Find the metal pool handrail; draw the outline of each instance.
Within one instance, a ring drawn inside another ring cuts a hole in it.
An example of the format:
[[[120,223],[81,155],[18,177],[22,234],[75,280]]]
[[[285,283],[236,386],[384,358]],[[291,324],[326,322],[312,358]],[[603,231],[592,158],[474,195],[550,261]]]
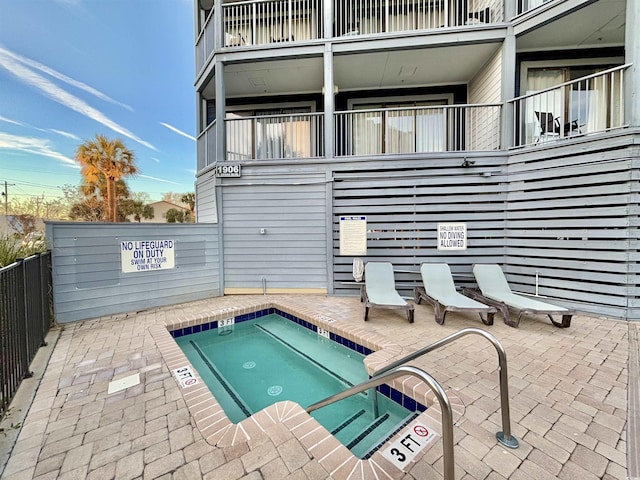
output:
[[[441,385],[430,375],[417,367],[409,366],[400,366],[391,370],[381,374],[377,374],[367,381],[361,383],[306,407],[306,412],[309,413],[328,405],[375,387],[401,376],[409,375],[417,377],[428,385],[435,395],[440,405],[442,412],[443,462],[444,460],[444,480],[454,480],[454,465],[453,422],[451,405],[447,396]]]
[[[500,390],[501,404],[502,424],[503,432],[496,432],[496,437],[499,443],[505,446],[513,449],[518,448],[519,444],[517,439],[511,435],[509,405],[507,365],[506,352],[497,338],[491,334],[481,329],[475,328],[465,328],[444,338],[418,350],[382,368],[375,372],[376,376],[396,368],[404,364],[441,347],[463,336],[471,334],[477,334],[487,339],[495,348],[498,354],[500,381]]]

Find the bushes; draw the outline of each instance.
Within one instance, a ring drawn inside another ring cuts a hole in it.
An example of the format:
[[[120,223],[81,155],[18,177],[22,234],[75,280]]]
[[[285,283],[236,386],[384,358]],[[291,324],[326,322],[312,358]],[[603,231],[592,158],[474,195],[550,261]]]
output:
[[[17,258],[25,258],[39,252],[46,251],[46,245],[44,239],[41,235],[30,234],[26,236],[6,235],[0,235],[0,268],[12,264]]]

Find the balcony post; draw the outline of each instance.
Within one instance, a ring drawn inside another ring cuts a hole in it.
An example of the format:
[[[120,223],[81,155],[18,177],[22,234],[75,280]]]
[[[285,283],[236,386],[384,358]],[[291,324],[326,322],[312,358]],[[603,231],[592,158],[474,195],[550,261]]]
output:
[[[626,1],[626,8],[625,51],[625,63],[632,64],[624,73],[625,89],[625,123],[632,127],[640,127],[640,29],[636,28],[631,28],[632,25],[640,25],[640,2],[636,1]]]
[[[323,28],[323,32],[319,32],[320,37],[326,39],[331,39],[333,36],[334,10],[334,0],[324,0],[321,2],[322,6],[323,23],[322,21]]]
[[[335,103],[333,61],[332,47],[331,43],[326,43],[323,56],[324,66],[324,144],[325,158],[329,159],[333,159],[334,155],[334,138],[335,134],[334,119]]]
[[[215,96],[216,126],[215,132],[216,140],[216,154],[215,163],[226,161],[226,133],[227,125],[225,120],[226,114],[226,105],[224,72],[225,67],[223,62],[216,58],[215,61],[215,74],[214,78],[215,84]],[[213,163],[208,161],[208,164]]]
[[[502,106],[501,121],[501,129],[500,148],[505,149],[515,145],[514,130],[515,120],[516,122],[514,103],[507,101],[515,97],[515,77],[513,72],[516,72],[516,41],[512,26],[507,27],[507,34],[503,43],[501,52],[502,58],[502,75],[501,82],[502,86],[501,99]]]
[[[224,47],[225,40],[224,19],[224,13],[222,5],[222,0],[214,0],[214,13],[213,17],[214,27],[214,48],[220,48]]]

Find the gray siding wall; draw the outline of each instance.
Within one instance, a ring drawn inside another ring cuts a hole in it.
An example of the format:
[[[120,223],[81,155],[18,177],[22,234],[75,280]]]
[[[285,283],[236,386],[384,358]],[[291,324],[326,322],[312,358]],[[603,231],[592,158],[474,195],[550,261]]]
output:
[[[536,279],[539,294],[563,299],[565,304],[594,313],[638,320],[640,316],[638,305],[638,173],[640,165],[640,147],[629,140],[634,137],[625,135],[611,138],[606,143],[585,139],[579,148],[571,147],[547,149],[535,152],[512,155],[510,159],[506,235],[508,239],[505,260],[505,269],[512,284],[520,290],[535,293]]]
[[[327,183],[324,169],[286,166],[278,168],[266,166],[243,167],[242,178],[221,179],[222,222],[224,234],[224,288],[226,293],[239,293],[262,292],[265,286],[269,294],[294,289],[327,290],[329,258],[327,252]]]
[[[475,262],[501,262],[505,252],[505,224],[504,213],[506,197],[506,155],[468,157],[475,163],[470,167],[461,167],[463,158],[452,155],[417,159],[412,161],[388,162],[351,167],[335,171],[333,210],[334,234],[334,289],[337,294],[357,294],[358,285],[353,285],[352,268],[353,257],[339,255],[339,216],[367,216],[367,255],[361,258],[365,261],[388,261],[394,264],[398,286],[403,296],[412,297],[412,290],[420,280],[418,272],[422,262],[448,262],[460,285],[471,285],[471,265]],[[437,223],[463,222],[467,224],[468,249],[456,251],[438,251],[437,246]]]
[[[638,262],[638,234],[640,147],[637,134],[613,133],[597,137],[577,139],[567,144],[500,155],[467,156],[474,164],[468,168],[460,168],[461,157],[430,157],[415,161],[371,162],[346,166],[335,170],[333,209],[334,291],[338,294],[355,295],[359,291],[352,278],[352,257],[340,257],[339,252],[339,216],[367,216],[368,252],[363,261],[390,261],[395,265],[397,286],[403,295],[412,297],[412,289],[420,280],[417,273],[422,262],[448,262],[459,286],[475,286],[471,271],[473,263],[497,263],[502,265],[512,288],[516,291],[548,297],[550,301],[586,312],[640,321]],[[461,251],[438,251],[436,243],[438,222],[465,222],[468,229],[468,249]]]
[[[58,324],[113,314],[142,310],[149,308],[205,298],[221,294],[218,256],[218,226],[206,224],[110,224],[54,222],[47,224],[47,241],[52,252],[54,313]],[[175,268],[171,269],[130,273],[122,273],[120,250],[121,242],[129,240],[174,240]]]
[[[197,178],[196,185],[196,211],[197,221],[200,223],[218,223],[216,197],[215,180],[214,171],[211,170]]]

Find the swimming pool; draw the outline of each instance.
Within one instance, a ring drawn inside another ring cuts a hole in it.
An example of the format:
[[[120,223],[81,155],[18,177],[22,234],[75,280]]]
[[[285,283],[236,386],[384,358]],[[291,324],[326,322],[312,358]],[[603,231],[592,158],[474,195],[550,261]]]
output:
[[[195,334],[192,329],[173,332],[176,341],[214,395],[231,421],[237,423],[278,401],[292,400],[304,407],[368,379],[363,360],[372,350],[288,315],[283,316],[271,311],[262,311],[250,316],[225,319],[198,327]],[[357,457],[366,458],[393,433],[417,416],[425,407],[387,386],[382,386],[378,392],[369,391],[349,398],[314,412],[313,416]],[[375,395],[378,406],[377,415],[373,405]],[[405,406],[393,401],[404,399]]]

